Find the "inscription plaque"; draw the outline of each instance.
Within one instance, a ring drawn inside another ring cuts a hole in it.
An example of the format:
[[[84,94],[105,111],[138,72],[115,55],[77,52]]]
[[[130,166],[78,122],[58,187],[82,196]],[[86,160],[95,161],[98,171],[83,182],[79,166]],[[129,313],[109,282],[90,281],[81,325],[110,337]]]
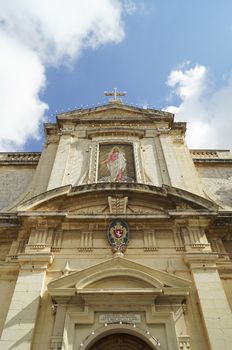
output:
[[[109,313],[105,314],[100,314],[99,317],[99,323],[116,323],[122,321],[120,322],[131,323],[141,323],[141,317],[139,314],[129,313]]]

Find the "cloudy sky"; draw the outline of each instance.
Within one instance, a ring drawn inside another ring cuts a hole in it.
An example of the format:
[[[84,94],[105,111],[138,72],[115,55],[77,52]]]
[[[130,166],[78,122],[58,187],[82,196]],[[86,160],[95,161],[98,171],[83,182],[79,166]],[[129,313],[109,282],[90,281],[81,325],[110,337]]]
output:
[[[55,120],[55,114],[66,110],[106,103],[103,92],[115,87],[128,93],[125,103],[175,112],[175,120],[188,121],[187,142],[190,148],[232,148],[232,16],[232,0],[63,0],[0,0],[0,116],[1,120],[0,137],[0,151],[40,151],[43,144],[42,122]]]

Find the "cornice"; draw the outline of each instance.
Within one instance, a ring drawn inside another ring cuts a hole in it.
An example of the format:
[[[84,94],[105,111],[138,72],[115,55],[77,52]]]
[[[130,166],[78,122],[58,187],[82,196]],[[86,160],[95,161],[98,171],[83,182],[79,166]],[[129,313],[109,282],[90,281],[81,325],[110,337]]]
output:
[[[0,213],[0,228],[9,228],[20,227],[21,224],[17,213]]]
[[[218,212],[218,213],[214,220],[212,224],[213,226],[214,227],[220,229],[222,227],[223,227],[224,231],[226,227],[227,229],[232,227],[232,211],[220,211],[222,212]]]
[[[216,253],[208,252],[202,253],[196,252],[198,253],[186,253],[184,258],[186,262],[190,266],[191,270],[214,270],[218,267],[216,265],[218,258],[218,254]]]
[[[128,136],[137,137],[140,139],[144,137],[145,136],[145,132],[146,131],[132,128],[116,128],[118,129],[112,128],[108,128],[106,129],[97,129],[89,131],[87,131],[87,137],[90,139],[101,136],[101,137],[108,136]]]
[[[74,115],[82,115],[82,116],[87,114],[96,113],[108,110],[121,110],[134,112],[143,114],[144,115],[153,115],[171,118],[175,117],[173,116],[175,115],[169,112],[148,108],[147,109],[138,107],[132,105],[122,104],[113,103],[109,103],[107,104],[106,104],[90,108],[86,108],[74,109],[74,110],[58,114],[57,118],[67,117],[65,118],[71,117]]]
[[[144,211],[134,213],[130,212],[121,213],[124,217],[139,218],[145,218],[149,219],[156,218],[162,219],[166,218],[207,217],[211,218],[217,215],[217,207],[213,202],[194,194],[183,190],[165,185],[161,187],[139,183],[122,183],[118,182],[114,183],[111,182],[107,183],[96,183],[81,185],[74,187],[69,185],[54,189],[41,194],[21,204],[18,208],[18,217],[38,217],[42,216],[49,217],[55,216],[64,217],[68,219],[104,218],[109,217],[115,217],[114,213],[104,213],[93,208],[93,211],[74,213],[69,213],[65,206],[66,201],[72,201],[74,206],[75,200],[89,201],[92,206],[93,196],[99,196],[103,199],[113,195],[136,196],[137,200],[141,197],[143,201],[145,200],[152,203],[156,200],[162,210]],[[55,203],[52,205],[52,200]],[[55,204],[59,202],[61,204]]]
[[[18,263],[16,262],[11,263],[7,262],[5,262],[0,265],[0,280],[16,280],[18,275],[19,271],[20,268]]]
[[[18,261],[21,267],[21,269],[26,270],[32,270],[30,269],[39,270],[46,270],[49,264],[50,265],[52,263],[53,259],[53,254],[49,253],[34,253],[30,254],[28,253],[18,254]]]
[[[39,161],[41,154],[41,152],[1,152],[0,155],[0,165],[37,165]]]
[[[169,273],[154,269],[122,257],[117,256],[86,268],[81,271],[73,272],[65,276],[57,278],[48,284],[48,292],[52,297],[63,296],[69,296],[79,295],[88,302],[98,302],[103,299],[105,301],[113,303],[112,294],[116,300],[118,295],[122,303],[121,297],[123,294],[123,300],[128,299],[132,303],[139,304],[149,302],[158,296],[163,297],[169,297],[184,296],[188,295],[191,287],[191,281],[175,276]],[[113,276],[121,278],[122,276],[132,278],[136,284],[136,288],[123,288],[119,285],[114,288],[108,288],[104,289],[92,286],[95,282],[112,278]],[[143,283],[147,283],[145,288]]]
[[[109,122],[119,122],[127,124],[135,124],[135,128],[139,121],[140,124],[167,123],[170,128],[173,123],[174,115],[168,112],[151,109],[145,109],[133,106],[126,105],[122,104],[113,103],[109,103],[109,104],[92,108],[86,109],[79,109],[63,113],[57,115],[57,123],[58,127],[62,129],[64,124],[78,124],[82,125],[94,123],[104,125]]]
[[[216,149],[190,149],[190,153],[192,157],[194,163],[201,165],[208,164],[220,164],[220,165],[224,164],[224,165],[228,164],[232,164],[232,156],[229,150],[225,149],[226,150],[220,149],[222,150]]]

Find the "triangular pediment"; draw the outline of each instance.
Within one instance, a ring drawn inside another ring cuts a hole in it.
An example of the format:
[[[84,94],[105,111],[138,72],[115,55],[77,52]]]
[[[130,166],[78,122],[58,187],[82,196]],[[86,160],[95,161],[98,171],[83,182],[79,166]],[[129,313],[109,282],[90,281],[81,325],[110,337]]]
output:
[[[62,113],[57,116],[57,120],[59,124],[69,121],[73,122],[77,121],[81,122],[90,121],[104,121],[108,122],[111,120],[117,121],[116,120],[134,121],[158,121],[160,120],[168,122],[173,122],[173,114],[171,113],[148,108],[148,109],[141,108],[120,103],[110,103],[97,107],[91,108],[87,108],[79,109],[68,112]]]
[[[191,284],[191,282],[182,278],[173,275],[132,261],[125,258],[117,256],[110,259],[87,268],[81,271],[73,272],[68,275],[64,276],[52,281],[48,285],[48,290],[51,296],[55,297],[64,296],[95,294],[110,294],[132,294],[173,295],[187,295]]]

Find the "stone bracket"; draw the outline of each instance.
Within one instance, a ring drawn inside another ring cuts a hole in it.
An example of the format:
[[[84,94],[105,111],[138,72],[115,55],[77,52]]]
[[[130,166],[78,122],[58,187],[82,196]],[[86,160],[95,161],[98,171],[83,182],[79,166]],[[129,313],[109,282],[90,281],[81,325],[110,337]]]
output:
[[[34,253],[32,254],[20,254],[18,257],[18,261],[20,265],[21,269],[27,270],[28,269],[42,270],[46,270],[49,264],[50,265],[53,261],[53,254],[49,253],[37,253],[39,254]]]
[[[62,349],[63,337],[61,336],[52,336],[51,339],[51,349],[56,350],[60,350]]]
[[[178,337],[179,347],[180,350],[188,350],[192,349],[190,347],[190,337],[187,335],[182,335]]]

